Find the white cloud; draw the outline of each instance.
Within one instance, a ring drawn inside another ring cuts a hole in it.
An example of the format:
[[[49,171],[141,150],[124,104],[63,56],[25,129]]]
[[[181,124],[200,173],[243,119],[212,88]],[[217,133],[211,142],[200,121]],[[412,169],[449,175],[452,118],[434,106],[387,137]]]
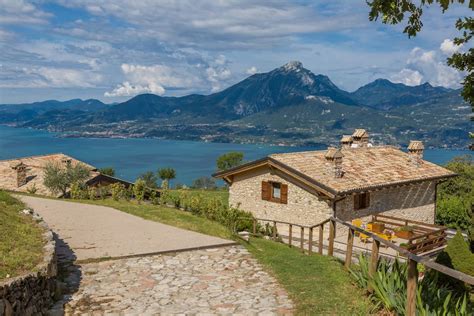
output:
[[[450,56],[455,53],[459,51],[462,47],[462,45],[456,45],[453,41],[449,39],[445,39],[441,44],[440,46],[440,50],[441,50],[443,54]]]
[[[422,82],[423,77],[417,70],[413,70],[405,68],[404,68],[399,73],[392,75],[390,79],[394,82],[398,83],[402,83],[406,85],[413,86],[420,85]]]
[[[399,72],[391,76],[392,80],[410,85],[417,85],[423,82],[428,82],[434,86],[441,86],[451,88],[459,88],[463,77],[462,73],[451,67],[446,64],[446,57],[442,55],[457,48],[445,40],[440,47],[440,51],[426,50],[416,47],[411,51],[405,67]]]
[[[257,69],[255,66],[253,66],[251,67],[246,70],[246,74],[252,75],[256,73],[257,73],[258,70]]]
[[[43,11],[39,9],[33,4],[23,0],[0,0],[0,24],[43,24],[47,23],[47,19],[52,16],[52,15]]]
[[[130,96],[142,93],[152,93],[160,95],[165,94],[167,88],[187,88],[192,87],[196,80],[194,77],[178,71],[164,65],[156,65],[148,66],[128,64],[122,64],[121,69],[126,79],[126,81],[118,85],[111,91],[104,94],[107,97]]]

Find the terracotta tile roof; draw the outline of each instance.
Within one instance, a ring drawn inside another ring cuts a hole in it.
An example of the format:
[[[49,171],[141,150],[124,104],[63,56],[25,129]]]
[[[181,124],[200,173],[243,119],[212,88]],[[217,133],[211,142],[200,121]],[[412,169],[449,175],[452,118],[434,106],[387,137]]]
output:
[[[22,192],[28,192],[28,190],[34,186],[37,190],[36,194],[47,195],[51,195],[51,192],[43,185],[44,173],[44,168],[46,164],[50,162],[57,163],[62,163],[68,160],[73,164],[81,163],[91,170],[90,175],[91,179],[95,177],[100,173],[94,167],[69,156],[59,153],[58,154],[54,154],[39,156],[33,156],[7,160],[0,160],[0,189]],[[17,172],[12,168],[22,163],[27,166],[27,183],[17,188]]]
[[[342,143],[349,143],[353,142],[352,136],[350,135],[343,135],[343,136],[340,141]]]
[[[424,146],[422,142],[420,141],[410,141],[408,148],[409,151],[418,150],[423,150],[424,148]]]
[[[368,137],[368,134],[365,129],[356,129],[353,134],[352,137],[357,138]]]
[[[410,155],[394,147],[386,146],[379,146],[377,147],[347,148],[342,148],[341,152],[343,156],[342,161],[343,176],[339,179],[334,176],[333,162],[329,161],[325,158],[327,151],[311,151],[291,153],[274,154],[269,157],[307,176],[339,193],[354,191],[412,181],[416,181],[433,178],[440,178],[454,176],[454,173],[442,167],[424,160],[418,166],[410,159]]]

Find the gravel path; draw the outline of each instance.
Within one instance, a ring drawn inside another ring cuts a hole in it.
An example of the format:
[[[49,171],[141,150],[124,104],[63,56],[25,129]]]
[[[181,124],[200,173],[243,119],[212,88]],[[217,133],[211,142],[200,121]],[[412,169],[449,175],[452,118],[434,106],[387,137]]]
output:
[[[94,259],[108,257],[120,257],[206,247],[218,246],[234,244],[234,242],[143,219],[139,217],[108,207],[26,196],[17,196],[43,218],[52,230],[57,234],[64,244],[73,250],[77,260]],[[59,254],[65,251],[61,248]]]

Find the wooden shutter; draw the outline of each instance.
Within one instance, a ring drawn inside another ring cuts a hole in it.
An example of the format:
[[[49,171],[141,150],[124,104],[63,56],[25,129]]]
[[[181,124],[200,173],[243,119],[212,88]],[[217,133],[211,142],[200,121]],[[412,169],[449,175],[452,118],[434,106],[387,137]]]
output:
[[[360,204],[359,199],[360,201],[360,196],[359,194],[355,194],[354,197],[354,210],[356,210],[360,209]]]
[[[370,205],[370,193],[368,192],[366,193],[365,194],[365,199],[366,197],[365,204],[365,208],[369,207]]]
[[[271,183],[266,181],[262,181],[261,193],[262,195],[262,200],[267,200],[267,201],[271,199]]]
[[[288,200],[288,185],[284,184],[281,184],[280,198],[280,202],[283,204],[287,204]]]

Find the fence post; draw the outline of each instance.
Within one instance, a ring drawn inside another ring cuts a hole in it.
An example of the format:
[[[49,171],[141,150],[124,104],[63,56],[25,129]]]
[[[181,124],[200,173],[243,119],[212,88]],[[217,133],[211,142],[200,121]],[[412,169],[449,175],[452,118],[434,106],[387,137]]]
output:
[[[254,217],[253,222],[253,234],[256,235],[256,231],[257,221]]]
[[[300,242],[300,247],[302,252],[304,253],[304,228],[305,227],[301,226]]]
[[[378,260],[379,252],[380,242],[374,239],[373,241],[371,255],[371,260],[369,268],[369,277],[374,277],[372,276],[376,273]],[[370,288],[369,287],[369,292],[371,292],[374,290]]]
[[[318,252],[321,256],[323,253],[323,236],[324,224],[319,226],[319,237]]]
[[[289,224],[289,247],[292,247],[292,231],[293,225],[291,224]]]
[[[353,239],[354,241],[354,230],[351,228],[349,228],[348,233],[347,247],[346,252],[345,266],[348,270],[349,269],[352,261]]]
[[[416,299],[417,283],[418,275],[417,266],[417,262],[411,259],[408,259],[408,267],[407,290],[407,296],[406,315],[411,316],[415,316],[416,312]]]
[[[335,221],[331,220],[330,221],[329,238],[328,252],[328,256],[333,256],[334,247],[335,231]]]
[[[313,227],[310,227],[309,230],[309,237],[308,254],[310,255],[312,254],[312,250],[313,236]]]
[[[277,232],[276,222],[274,220],[273,225],[273,240],[276,240]]]

